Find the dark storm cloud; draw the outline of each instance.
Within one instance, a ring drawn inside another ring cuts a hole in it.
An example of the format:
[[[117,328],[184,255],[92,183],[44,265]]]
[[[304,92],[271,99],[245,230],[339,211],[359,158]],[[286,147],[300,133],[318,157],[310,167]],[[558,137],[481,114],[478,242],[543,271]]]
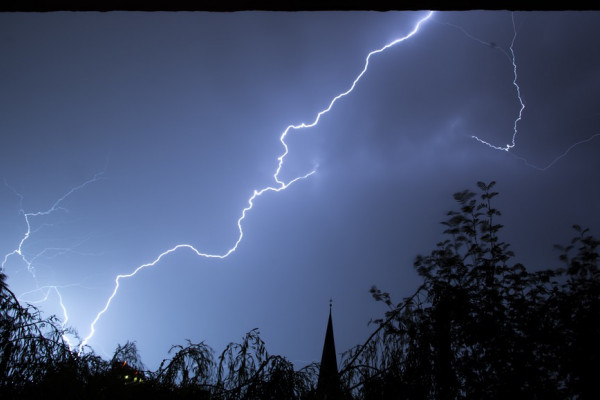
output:
[[[365,54],[407,33],[424,13],[123,13],[0,14],[1,74],[0,173],[22,196],[27,211],[44,209],[63,194],[105,168],[105,179],[73,194],[64,204],[69,210],[35,222],[38,229],[23,249],[32,256],[47,247],[69,248],[58,256],[39,258],[37,284],[15,259],[7,268],[10,286],[22,292],[45,284],[78,284],[62,289],[72,325],[83,335],[113,289],[115,275],[130,272],[178,243],[189,243],[210,254],[226,252],[237,238],[236,222],[252,191],[269,185],[283,147],[278,138],[287,125],[311,121],[337,94],[347,90],[364,65]],[[519,260],[532,268],[556,266],[552,245],[568,240],[573,222],[600,231],[598,172],[600,137],[575,148],[545,172],[532,168],[511,153],[494,150],[472,139],[472,134],[497,145],[510,144],[519,107],[509,49],[514,34],[510,12],[436,13],[413,38],[372,58],[369,70],[350,95],[339,101],[316,128],[288,134],[290,152],[280,176],[288,180],[317,166],[317,173],[279,193],[268,193],[259,198],[244,222],[244,238],[235,254],[224,260],[205,260],[186,250],[168,256],[159,264],[122,283],[119,294],[99,323],[91,345],[99,352],[111,353],[117,343],[136,339],[147,366],[157,365],[171,344],[203,339],[217,350],[258,325],[271,351],[299,361],[319,358],[329,297],[333,297],[337,347],[343,351],[368,336],[367,320],[382,313],[367,291],[375,283],[398,298],[412,293],[418,282],[411,265],[416,254],[429,252],[441,237],[440,221],[453,205],[451,193],[496,179],[505,240],[510,242]],[[514,45],[521,93],[526,104],[513,153],[538,166],[546,166],[570,146],[599,133],[600,115],[595,108],[600,99],[598,13],[514,13],[517,35]],[[20,198],[7,187],[0,195],[3,255],[15,248],[26,229],[18,213]],[[47,310],[61,313],[55,298]]]

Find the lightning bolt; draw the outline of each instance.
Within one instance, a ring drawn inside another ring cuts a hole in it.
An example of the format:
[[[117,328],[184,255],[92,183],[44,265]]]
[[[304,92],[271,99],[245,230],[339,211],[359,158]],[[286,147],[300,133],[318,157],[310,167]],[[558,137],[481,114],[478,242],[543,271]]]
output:
[[[66,208],[62,207],[61,203],[74,193],[95,182],[101,179],[104,171],[96,174],[90,179],[77,186],[72,188],[52,204],[51,207],[44,211],[32,212],[25,212],[23,205],[24,196],[13,188],[5,181],[5,185],[11,189],[20,199],[20,207],[19,214],[23,215],[26,227],[26,231],[15,249],[5,255],[0,266],[0,271],[4,272],[9,259],[14,256],[18,256],[25,264],[27,270],[37,282],[34,264],[36,260],[47,252],[52,251],[65,252],[70,250],[59,248],[47,248],[30,258],[24,254],[23,247],[33,234],[47,224],[42,225],[36,229],[32,231],[32,218],[49,215],[60,210],[68,212]],[[59,304],[62,310],[61,328],[65,328],[69,318],[67,308],[64,303],[61,292],[57,286],[43,286],[21,294],[18,298],[19,300],[28,295],[35,292],[45,292],[44,296],[40,299],[30,303],[37,304],[47,301],[52,290],[57,294]],[[72,350],[73,347],[67,336],[63,334],[63,338]]]
[[[19,301],[26,301],[25,298],[32,294],[41,292],[43,296],[36,300],[27,301],[27,303],[35,305],[36,304],[40,304],[48,301],[51,292],[53,291],[58,298],[58,302],[62,312],[62,318],[60,324],[61,328],[63,331],[62,338],[68,346],[71,351],[73,351],[75,347],[72,342],[66,330],[69,317],[66,305],[64,303],[63,298],[58,286],[52,285],[43,286],[33,290],[22,293],[18,298]],[[70,285],[60,286],[64,288],[81,285]]]
[[[514,51],[514,44],[517,37],[517,31],[515,23],[514,14],[511,13],[512,24],[513,28],[513,37],[509,48],[510,52],[510,56],[502,49],[503,53],[509,57],[513,67],[513,85],[515,88],[518,100],[520,104],[520,109],[513,125],[513,133],[511,143],[507,144],[504,146],[496,146],[474,135],[473,134],[472,138],[494,149],[508,152],[508,151],[516,146],[516,138],[518,131],[518,124],[522,117],[523,112],[525,108],[525,104],[522,98],[519,86],[517,82],[518,77],[517,74],[517,68],[516,59]],[[469,37],[482,43],[484,42],[467,34]],[[487,43],[485,44],[492,45]]]
[[[526,158],[517,155],[513,153],[513,156],[522,161],[527,165],[531,167],[540,171],[546,171],[561,159],[565,157],[572,149],[582,144],[592,141],[595,137],[600,137],[600,133],[596,133],[588,138],[577,142],[568,147],[563,153],[558,156],[553,160],[546,166],[542,167],[529,163]]]
[[[435,12],[429,11],[415,25],[412,31],[407,34],[388,43],[382,47],[368,53],[364,60],[364,66],[352,82],[348,89],[332,98],[327,106],[316,114],[312,122],[306,122],[288,125],[279,136],[279,140],[283,148],[283,152],[277,157],[277,165],[272,176],[275,184],[253,191],[247,202],[247,206],[241,210],[241,214],[237,221],[237,238],[231,247],[222,253],[213,254],[203,252],[190,244],[179,244],[161,253],[150,262],[140,265],[130,273],[117,275],[114,280],[114,288],[107,299],[103,307],[96,315],[89,327],[89,334],[77,345],[80,353],[95,334],[97,324],[103,315],[108,311],[113,300],[118,293],[122,280],[134,277],[137,273],[146,268],[154,266],[169,254],[185,249],[191,251],[200,257],[223,259],[228,257],[237,250],[244,236],[243,223],[247,215],[253,208],[256,199],[267,192],[281,192],[298,181],[306,179],[316,173],[317,166],[305,174],[297,177],[286,182],[279,177],[289,150],[286,139],[290,132],[313,128],[318,125],[322,117],[330,111],[338,101],[351,93],[368,70],[372,57],[385,51],[401,43],[417,34],[423,24],[433,16]],[[475,37],[462,28],[456,25],[445,23],[462,31],[467,37],[484,45],[489,46],[502,52],[512,64],[513,74],[513,84],[520,107],[517,116],[514,121],[511,142],[501,146],[493,144],[473,135],[473,139],[495,150],[508,152],[524,162],[529,166],[543,171],[549,168],[570,152],[576,146],[589,142],[600,135],[596,134],[587,139],[575,143],[545,167],[539,167],[529,163],[526,159],[515,154],[511,150],[515,147],[518,133],[518,125],[522,118],[525,107],[518,81],[516,57],[514,47],[517,36],[517,30],[513,13],[512,18],[513,35],[510,46],[508,51],[498,46]],[[21,200],[21,208],[19,213],[23,216],[26,226],[26,231],[15,249],[5,255],[0,267],[0,271],[4,271],[9,258],[19,256],[35,279],[34,261],[46,251],[60,249],[47,249],[33,257],[27,257],[22,248],[36,230],[32,230],[32,220],[36,217],[47,215],[60,210],[67,211],[61,204],[64,200],[75,192],[100,179],[103,173],[99,173],[89,180],[70,190],[60,198],[46,211],[34,212],[25,212],[22,206],[23,196],[11,188]],[[52,291],[56,293],[63,312],[63,320],[62,325],[64,329],[69,317],[58,286],[44,286],[21,295],[25,296],[36,292],[44,294],[36,303],[47,301]],[[70,344],[69,340],[65,337],[66,341]]]
[[[31,227],[31,218],[49,215],[60,210],[68,212],[67,208],[62,207],[61,203],[75,192],[83,188],[88,185],[101,179],[104,172],[101,172],[96,174],[90,179],[71,189],[52,204],[52,206],[45,211],[31,212],[25,212],[23,206],[24,196],[19,193],[5,182],[5,185],[11,189],[20,199],[20,208],[19,213],[22,214],[26,225],[26,231],[15,249],[5,255],[1,264],[0,265],[0,272],[4,272],[7,263],[10,257],[15,256],[19,256],[26,266],[28,270],[35,279],[35,269],[33,265],[33,261],[48,249],[46,249],[29,260],[23,252],[23,246],[33,233],[37,232],[41,227],[33,231]]]
[[[62,294],[57,286],[50,285],[48,286],[43,286],[36,289],[25,292],[18,296],[18,301],[26,301],[25,298],[29,295],[42,292],[43,296],[39,299],[35,300],[27,301],[27,303],[32,304],[39,304],[48,301],[51,291],[54,291],[58,298],[59,304],[62,310],[63,316],[61,320],[61,326],[64,330],[69,319],[67,309],[63,301]],[[68,344],[71,349],[73,348],[67,336],[63,334],[63,337]]]
[[[504,54],[512,64],[513,68],[513,85],[515,88],[517,98],[520,104],[520,108],[513,125],[513,133],[511,142],[503,146],[494,145],[482,139],[475,135],[470,136],[475,140],[493,149],[508,152],[516,146],[516,139],[518,132],[518,124],[521,120],[525,106],[517,80],[518,80],[516,58],[514,50],[514,46],[517,36],[517,32],[514,13],[511,13],[513,32],[513,37],[509,48],[510,54],[503,48],[492,43],[483,40],[474,36],[462,27],[448,22],[439,22],[439,23],[453,27],[459,30],[467,37],[479,43],[496,49]],[[542,171],[546,171],[569,153],[574,148],[582,144],[589,142],[595,138],[600,136],[600,133],[596,133],[585,139],[574,143],[570,146],[561,154],[554,159],[547,165],[543,167],[530,163],[527,159],[512,152],[509,154],[522,161],[529,167]]]
[[[117,295],[121,279],[131,278],[143,269],[154,266],[166,256],[180,249],[186,249],[190,250],[200,257],[224,259],[235,252],[243,238],[242,224],[248,212],[253,208],[254,200],[266,192],[280,192],[299,180],[303,180],[316,173],[316,168],[304,175],[295,178],[287,182],[281,180],[279,176],[289,149],[285,139],[290,132],[315,127],[319,122],[322,116],[328,113],[337,101],[351,93],[368,69],[371,57],[384,51],[410,38],[416,34],[424,22],[431,18],[434,12],[430,10],[425,16],[418,20],[413,30],[406,35],[392,41],[380,48],[372,51],[366,56],[363,68],[347,90],[335,96],[326,108],[318,112],[311,123],[289,124],[281,134],[279,139],[284,149],[283,153],[277,157],[277,167],[272,177],[278,186],[270,186],[254,191],[248,201],[248,206],[243,209],[240,217],[237,221],[238,237],[231,248],[222,254],[213,254],[203,253],[190,244],[179,244],[161,253],[151,262],[139,266],[130,273],[118,275],[115,279],[115,286],[105,305],[96,316],[90,326],[90,333],[83,340],[79,346],[79,352],[83,351],[83,348],[94,335],[96,325],[103,314],[107,312],[113,299]]]

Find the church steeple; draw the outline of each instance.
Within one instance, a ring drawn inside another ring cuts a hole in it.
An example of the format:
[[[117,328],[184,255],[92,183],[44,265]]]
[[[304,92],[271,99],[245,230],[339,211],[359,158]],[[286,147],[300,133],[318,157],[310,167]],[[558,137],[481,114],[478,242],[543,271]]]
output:
[[[341,399],[342,395],[340,381],[338,373],[337,361],[333,331],[332,316],[332,302],[330,299],[330,306],[329,315],[325,338],[322,355],[318,380],[317,387],[317,398],[325,400],[334,400]]]

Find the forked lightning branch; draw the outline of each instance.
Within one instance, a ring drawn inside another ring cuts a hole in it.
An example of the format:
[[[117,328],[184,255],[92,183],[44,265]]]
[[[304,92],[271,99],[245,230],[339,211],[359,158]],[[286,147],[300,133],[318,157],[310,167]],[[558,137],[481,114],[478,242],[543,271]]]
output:
[[[352,93],[363,76],[367,73],[370,63],[374,57],[417,35],[423,24],[432,18],[434,12],[430,11],[425,13],[416,23],[410,32],[367,54],[364,61],[364,66],[346,90],[333,97],[325,108],[318,112],[312,121],[286,127],[279,137],[283,151],[277,158],[277,166],[273,174],[273,185],[255,190],[250,196],[237,221],[237,238],[229,249],[221,253],[214,254],[203,252],[192,244],[182,243],[160,253],[150,262],[138,266],[128,273],[120,274],[115,277],[113,289],[102,308],[91,322],[87,336],[79,343],[78,348],[80,353],[95,334],[98,321],[109,309],[113,300],[117,296],[121,281],[133,277],[142,270],[156,265],[165,257],[172,253],[182,250],[188,250],[200,257],[223,259],[228,257],[236,251],[244,236],[243,225],[245,218],[252,209],[256,200],[267,192],[280,192],[297,182],[305,179],[316,173],[317,166],[304,174],[288,181],[280,179],[280,173],[284,165],[289,149],[285,139],[290,132],[313,128],[318,125],[322,117],[326,115],[338,101]],[[39,212],[27,212],[20,210],[26,225],[26,231],[14,250],[5,255],[1,265],[3,271],[11,258],[18,257],[24,262],[29,272],[35,277],[34,256],[28,257],[23,250],[24,244],[31,239],[32,232],[32,220],[39,216],[46,215],[59,211],[64,200],[75,192],[102,178],[102,172],[91,179],[72,189],[54,203],[48,210]],[[496,150],[508,152],[516,146],[516,142],[519,122],[522,118],[525,106],[517,80],[517,64],[514,49],[517,33],[513,16],[513,30],[514,34],[509,49],[511,54],[499,48],[507,57],[513,66],[513,83],[520,108],[514,123],[511,142],[504,146],[497,146],[472,134],[474,139]],[[43,286],[36,290],[45,295],[39,301],[47,300],[50,290],[56,291],[63,312],[63,327],[68,319],[67,308],[63,302],[58,286]],[[600,135],[600,132],[585,140],[575,143],[546,167],[540,167],[530,164],[523,158],[516,156],[524,161],[531,167],[541,170],[546,170],[563,157],[573,148],[578,145],[587,142]],[[484,44],[488,43],[469,34],[463,29],[458,26],[447,24],[459,29],[470,38]]]

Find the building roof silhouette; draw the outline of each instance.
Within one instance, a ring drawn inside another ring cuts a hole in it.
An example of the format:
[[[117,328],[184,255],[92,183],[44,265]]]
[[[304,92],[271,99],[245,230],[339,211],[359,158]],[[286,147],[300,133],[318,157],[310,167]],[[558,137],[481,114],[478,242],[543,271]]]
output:
[[[338,373],[337,361],[332,320],[332,305],[330,300],[330,309],[322,355],[317,386],[317,398],[325,400],[335,400],[342,399],[342,393],[339,374]]]

